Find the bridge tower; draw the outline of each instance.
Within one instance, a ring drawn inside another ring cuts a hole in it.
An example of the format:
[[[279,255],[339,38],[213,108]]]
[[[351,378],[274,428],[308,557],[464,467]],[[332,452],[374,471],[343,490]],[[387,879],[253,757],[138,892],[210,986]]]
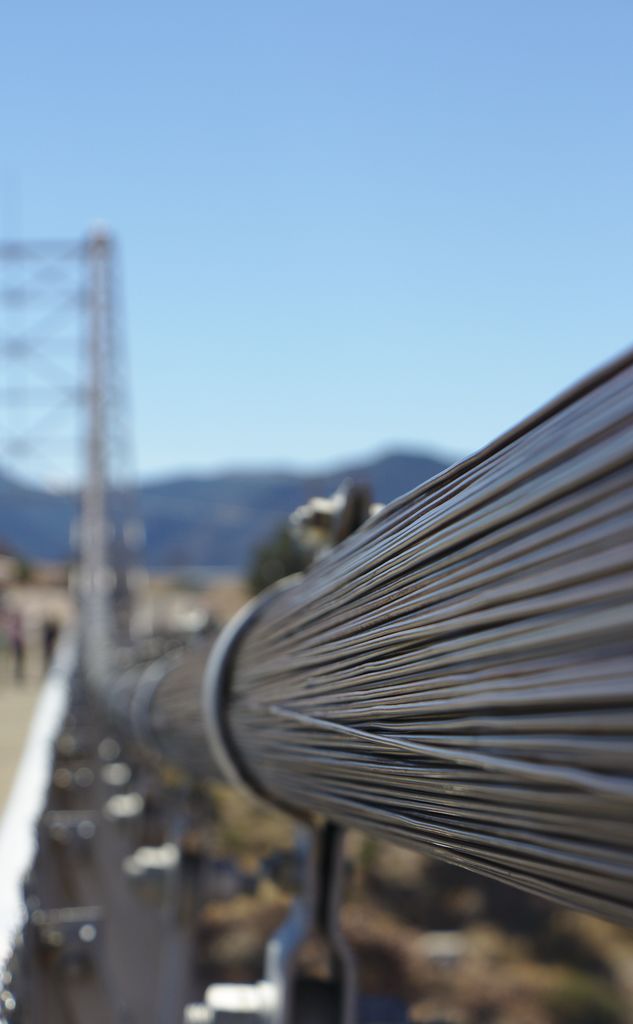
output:
[[[63,494],[74,506],[72,537],[68,539],[68,555],[76,564],[74,579],[78,594],[80,638],[85,672],[96,683],[107,676],[107,653],[113,642],[124,642],[130,626],[135,551],[141,532],[134,496],[125,365],[115,242],[108,232],[100,228],[79,241],[8,241],[0,244],[0,472],[26,488],[43,488]]]

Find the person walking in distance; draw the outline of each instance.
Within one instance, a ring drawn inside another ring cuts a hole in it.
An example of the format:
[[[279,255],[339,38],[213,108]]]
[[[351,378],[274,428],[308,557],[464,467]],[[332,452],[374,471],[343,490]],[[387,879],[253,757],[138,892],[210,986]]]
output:
[[[8,626],[8,631],[14,659],[14,680],[16,684],[24,682],[24,655],[25,657],[23,622],[19,612],[12,612],[9,617]]]
[[[57,622],[49,618],[44,621],[42,629],[42,642],[44,665],[46,671],[50,665],[59,632],[59,627]]]

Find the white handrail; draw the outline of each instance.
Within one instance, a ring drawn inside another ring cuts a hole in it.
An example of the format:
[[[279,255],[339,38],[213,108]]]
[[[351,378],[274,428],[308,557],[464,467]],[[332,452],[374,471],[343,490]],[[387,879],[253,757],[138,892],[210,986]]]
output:
[[[44,681],[29,728],[26,741],[5,809],[0,820],[0,869],[2,881],[0,888],[0,967],[4,965],[11,953],[16,936],[25,923],[26,915],[23,892],[24,878],[34,861],[37,844],[37,825],[45,807],[50,780],[54,744],[66,713],[71,679],[77,663],[77,643],[74,631],[69,631],[60,638],[51,667]]]

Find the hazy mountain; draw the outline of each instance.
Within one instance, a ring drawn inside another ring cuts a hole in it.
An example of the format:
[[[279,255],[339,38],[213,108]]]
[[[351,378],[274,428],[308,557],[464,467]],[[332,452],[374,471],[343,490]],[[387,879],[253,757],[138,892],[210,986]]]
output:
[[[376,500],[389,501],[443,469],[445,464],[424,454],[393,453],[364,464],[340,467],[317,474],[290,472],[235,471],[200,477],[172,478],[144,484],[140,490],[140,503],[146,526],[146,562],[151,567],[204,566],[239,569],[244,566],[253,547],[264,539],[299,505],[315,494],[330,494],[346,476],[361,480],[371,485]],[[0,538],[28,558],[59,561],[69,557],[69,528],[76,504],[75,499],[29,488],[0,477]]]
[[[0,540],[13,550],[29,559],[48,561],[66,561],[69,556],[69,534],[71,521],[76,515],[77,499],[69,495],[60,495],[19,483],[0,475]]]

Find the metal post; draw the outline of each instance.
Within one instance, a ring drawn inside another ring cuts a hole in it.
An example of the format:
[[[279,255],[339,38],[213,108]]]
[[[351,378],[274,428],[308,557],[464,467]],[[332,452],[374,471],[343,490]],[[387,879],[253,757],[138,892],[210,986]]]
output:
[[[111,241],[106,232],[96,231],[87,241],[87,255],[89,283],[88,300],[89,364],[87,398],[87,442],[85,484],[83,489],[79,541],[79,602],[81,661],[83,673],[90,684],[102,687],[107,677],[109,649],[112,629],[111,612],[112,573],[108,566],[109,528],[106,500],[107,461],[106,440],[106,388],[107,358],[112,322],[111,297]]]

